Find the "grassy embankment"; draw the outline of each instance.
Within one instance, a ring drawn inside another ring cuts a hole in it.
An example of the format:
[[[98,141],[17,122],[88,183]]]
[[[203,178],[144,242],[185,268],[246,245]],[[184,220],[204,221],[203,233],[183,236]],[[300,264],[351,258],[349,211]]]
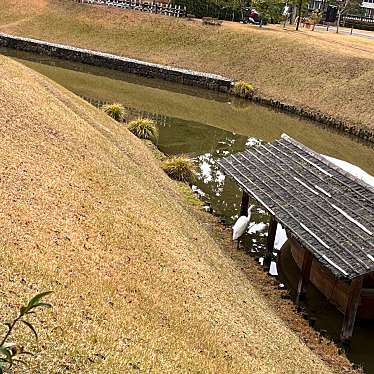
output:
[[[204,225],[199,222],[174,183],[162,172],[157,161],[142,143],[106,115],[40,75],[4,57],[0,57],[1,88],[0,93],[0,167],[2,171],[0,194],[0,228],[1,296],[0,321],[4,320],[27,297],[41,290],[52,290],[56,292],[48,299],[54,304],[54,310],[41,315],[37,323],[40,334],[39,354],[29,372],[35,373],[126,373],[130,372],[175,373],[193,372],[220,373],[331,373],[330,369],[278,318],[262,297],[247,280],[239,267],[225,254]]]
[[[317,110],[359,125],[373,128],[374,118],[374,107],[371,99],[374,95],[374,42],[364,38],[307,31],[296,32],[283,30],[277,27],[266,27],[262,29],[229,23],[220,28],[204,26],[197,22],[125,11],[103,7],[83,6],[68,0],[33,0],[31,5],[25,0],[3,0],[0,6],[0,31],[74,45],[128,56],[150,61],[222,74],[237,79],[242,79],[252,82],[262,95]],[[21,16],[16,8],[23,4],[25,9]],[[12,13],[17,21],[14,22]]]

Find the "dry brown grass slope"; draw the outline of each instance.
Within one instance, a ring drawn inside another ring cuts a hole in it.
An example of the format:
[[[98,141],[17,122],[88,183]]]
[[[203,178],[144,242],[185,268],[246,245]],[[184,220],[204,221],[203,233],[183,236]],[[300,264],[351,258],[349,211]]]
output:
[[[24,15],[25,21],[15,23],[9,19],[13,9],[14,18],[19,19],[17,8],[13,6],[13,0],[2,0],[0,7],[0,31],[109,52],[155,62],[222,74],[237,79],[243,79],[254,83],[262,95],[275,98],[293,104],[311,108],[365,126],[374,127],[374,110],[372,97],[374,97],[374,41],[363,38],[304,30],[297,32],[291,30],[283,31],[281,27],[265,27],[261,29],[233,23],[226,23],[220,28],[205,26],[198,22],[126,11],[112,8],[77,4],[70,0],[33,0],[33,5],[25,0],[17,0],[17,4],[25,3],[23,9],[28,9],[29,15]]]
[[[29,0],[26,2],[23,0],[14,0],[10,1],[6,0],[0,4],[1,14],[0,18],[2,24],[5,23],[10,27],[15,26],[22,22],[25,22],[38,15],[41,14],[48,3],[48,0]]]
[[[277,317],[236,266],[222,251],[203,226],[198,222],[174,183],[165,176],[147,148],[124,128],[96,109],[40,75],[4,57],[0,57],[0,241],[1,285],[0,320],[4,320],[28,297],[41,290],[55,290],[50,299],[54,306],[53,312],[42,313],[37,322],[41,338],[38,354],[30,373],[188,373],[328,373],[332,372]]]

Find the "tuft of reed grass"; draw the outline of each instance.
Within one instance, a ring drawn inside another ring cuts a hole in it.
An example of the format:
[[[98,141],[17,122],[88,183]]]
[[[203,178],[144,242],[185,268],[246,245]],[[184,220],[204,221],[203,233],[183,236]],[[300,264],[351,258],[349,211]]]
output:
[[[238,81],[237,83],[236,81],[231,91],[233,95],[246,99],[252,98],[253,97],[254,89],[253,85],[250,84],[250,83],[243,81]]]
[[[159,140],[158,139],[159,134],[157,126],[153,120],[146,118],[139,118],[130,122],[128,126],[129,131],[131,132],[136,136],[141,139],[149,140],[155,143]]]
[[[192,183],[195,179],[196,173],[196,166],[193,160],[189,157],[185,155],[180,155],[178,156],[173,156],[163,161],[162,168],[167,175],[171,178],[175,180],[188,183]]]
[[[114,119],[119,122],[121,122],[125,120],[128,114],[122,104],[116,103],[112,103],[114,104],[107,104],[102,106],[102,110],[107,114]]]

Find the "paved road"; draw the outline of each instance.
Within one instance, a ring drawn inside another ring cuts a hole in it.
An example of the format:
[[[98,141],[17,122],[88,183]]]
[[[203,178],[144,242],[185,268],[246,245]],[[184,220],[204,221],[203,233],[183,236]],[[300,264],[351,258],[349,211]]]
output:
[[[353,29],[353,31],[352,35],[355,36],[362,37],[374,40],[374,32],[361,30],[357,30]],[[349,35],[351,35],[351,30],[347,28],[343,28],[341,27],[339,31],[340,34]],[[326,26],[321,26],[317,25],[315,28],[316,31],[326,31]],[[328,31],[331,32],[336,32],[336,27],[332,26],[330,26]]]

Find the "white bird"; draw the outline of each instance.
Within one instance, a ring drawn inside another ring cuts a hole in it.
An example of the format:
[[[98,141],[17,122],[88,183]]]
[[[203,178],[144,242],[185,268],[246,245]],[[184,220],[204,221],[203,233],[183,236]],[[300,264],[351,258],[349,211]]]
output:
[[[247,216],[240,216],[233,226],[233,241],[238,240],[238,248],[239,246],[239,240],[242,235],[246,232],[250,224],[251,216],[251,212],[255,205],[251,205],[248,209],[248,213]]]

